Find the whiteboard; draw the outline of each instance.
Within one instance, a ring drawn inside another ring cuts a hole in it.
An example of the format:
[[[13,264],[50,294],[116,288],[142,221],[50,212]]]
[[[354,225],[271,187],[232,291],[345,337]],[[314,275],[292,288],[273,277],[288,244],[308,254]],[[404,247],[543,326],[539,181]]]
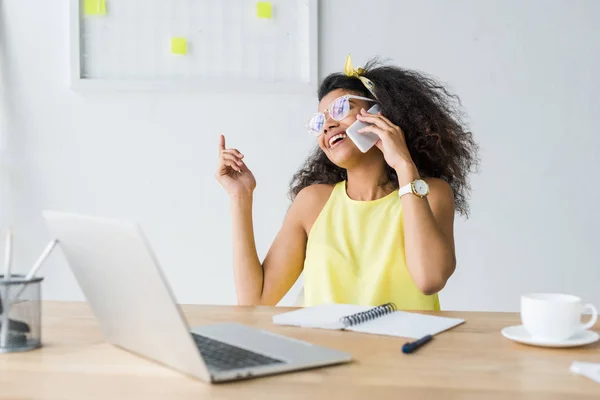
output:
[[[99,88],[133,90],[160,89],[219,91],[237,90],[267,92],[314,91],[317,85],[318,73],[318,0],[273,0],[269,2],[272,14],[268,19],[257,15],[258,2],[253,0],[94,0],[105,4],[105,11],[100,15],[90,15],[84,0],[71,0],[71,42],[72,86],[76,89]],[[173,54],[174,40],[184,40],[185,54]]]

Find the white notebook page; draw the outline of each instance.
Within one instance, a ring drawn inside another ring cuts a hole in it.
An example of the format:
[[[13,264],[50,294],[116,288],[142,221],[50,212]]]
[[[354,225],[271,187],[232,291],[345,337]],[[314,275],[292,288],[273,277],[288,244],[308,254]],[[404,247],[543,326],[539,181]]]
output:
[[[375,307],[367,306],[362,306],[342,304],[324,304],[300,309],[293,311],[273,316],[273,323],[281,325],[290,325],[304,327],[331,329],[343,329],[344,325],[340,322],[342,317],[369,310]]]
[[[429,334],[434,335],[465,322],[461,319],[435,316],[410,312],[397,311],[369,321],[345,329],[350,331],[373,334],[412,338],[420,338]],[[280,325],[289,325],[310,328],[335,329],[339,330],[345,328],[341,321],[342,317],[347,316],[375,308],[370,306],[361,306],[342,304],[326,304],[301,309],[273,316],[273,323]]]
[[[448,318],[401,311],[397,311],[390,314],[347,328],[347,330],[358,332],[401,337],[412,338],[416,339],[428,335],[434,335],[451,328],[464,322],[464,319]]]

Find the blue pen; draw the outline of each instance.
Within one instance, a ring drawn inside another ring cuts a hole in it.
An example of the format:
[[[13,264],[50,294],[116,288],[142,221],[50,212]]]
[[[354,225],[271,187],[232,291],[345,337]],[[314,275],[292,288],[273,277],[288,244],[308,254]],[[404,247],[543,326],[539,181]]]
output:
[[[417,341],[405,343],[402,348],[403,353],[408,354],[412,353],[425,344],[432,340],[433,336],[431,335],[427,335]]]

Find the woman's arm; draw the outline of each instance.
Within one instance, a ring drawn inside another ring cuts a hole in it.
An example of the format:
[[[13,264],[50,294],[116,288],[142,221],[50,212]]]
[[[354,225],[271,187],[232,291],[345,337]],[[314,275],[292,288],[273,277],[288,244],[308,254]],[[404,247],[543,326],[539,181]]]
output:
[[[453,193],[449,184],[440,179],[426,179],[431,191],[428,196],[421,198],[413,194],[407,194],[401,197],[403,209],[405,250],[408,269],[417,287],[425,294],[433,294],[440,291],[454,272],[456,263],[453,228],[454,224],[454,208]],[[397,169],[399,185],[403,186],[419,178],[416,168],[413,164],[408,163]]]
[[[275,305],[293,285],[302,271],[307,238],[302,219],[313,206],[305,201],[312,199],[309,191],[303,190],[296,198],[287,214],[280,231],[270,249],[265,261],[261,264],[256,249],[252,215],[253,193],[256,186],[255,178],[243,160],[244,156],[236,149],[227,149],[225,143],[225,138],[221,134],[219,146],[219,162],[216,177],[229,195],[232,219],[234,264],[234,276],[238,303],[242,305],[255,305],[262,304]]]
[[[238,303],[242,305],[276,305],[289,290],[298,278],[303,268],[307,238],[301,220],[299,213],[302,209],[303,196],[299,194],[286,215],[281,229],[275,239],[262,265],[257,254],[253,229],[252,210],[252,196],[243,198],[236,198],[231,200],[231,207],[233,230],[234,276]]]
[[[454,271],[456,262],[455,255],[453,231],[454,211],[454,202],[452,189],[447,183],[439,179],[432,179],[428,181],[430,188],[430,194],[423,199],[411,194],[402,196],[405,240],[405,250],[407,262],[407,266],[416,285],[424,294],[433,294],[441,290]],[[409,151],[401,128],[393,123],[380,113],[371,116],[363,108],[356,119],[374,124],[358,131],[376,133],[380,138],[376,145],[381,150],[388,165],[396,170],[400,187],[420,178]]]
[[[231,198],[230,204],[232,224],[234,279],[238,304],[243,305],[249,305],[260,304],[262,295],[263,275],[263,270],[256,249],[253,225],[252,214],[253,196],[250,194],[247,196]]]

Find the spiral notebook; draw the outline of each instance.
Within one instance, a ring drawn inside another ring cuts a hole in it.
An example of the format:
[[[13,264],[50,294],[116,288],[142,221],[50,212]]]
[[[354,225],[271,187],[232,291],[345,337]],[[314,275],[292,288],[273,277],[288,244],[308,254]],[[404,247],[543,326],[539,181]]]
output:
[[[373,334],[410,338],[420,338],[427,335],[434,335],[464,323],[464,319],[444,317],[402,311],[398,311],[393,303],[388,303],[376,307],[341,304],[328,304],[304,308],[297,310],[273,316],[273,323],[280,325],[287,325],[311,328],[342,330]]]

